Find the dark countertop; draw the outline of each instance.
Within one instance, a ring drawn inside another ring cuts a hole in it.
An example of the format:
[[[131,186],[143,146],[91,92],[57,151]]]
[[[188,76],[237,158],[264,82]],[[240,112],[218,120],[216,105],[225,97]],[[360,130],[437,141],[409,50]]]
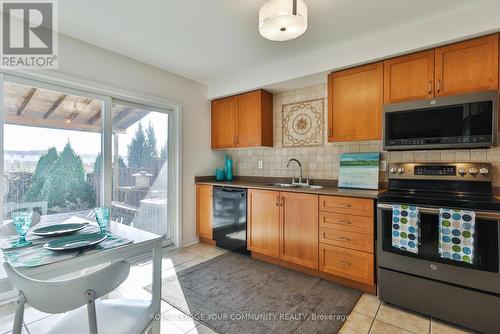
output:
[[[377,199],[379,194],[386,190],[385,189],[373,190],[337,188],[336,181],[324,180],[314,180],[311,184],[324,186],[320,189],[294,188],[286,188],[267,185],[271,183],[290,183],[290,178],[282,179],[284,178],[257,177],[238,176],[232,181],[217,181],[212,177],[195,177],[195,183],[215,186],[234,187],[252,189],[272,190],[276,191],[291,192],[304,193],[322,195],[338,196],[362,198]]]

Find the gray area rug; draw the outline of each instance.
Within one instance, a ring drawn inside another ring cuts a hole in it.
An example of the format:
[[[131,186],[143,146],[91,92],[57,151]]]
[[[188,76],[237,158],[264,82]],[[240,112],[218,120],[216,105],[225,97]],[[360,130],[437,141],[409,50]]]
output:
[[[362,292],[321,279],[260,261],[235,253],[230,252],[179,272],[176,276],[164,279],[162,283],[162,299],[220,333],[337,333],[361,296]],[[145,288],[150,291],[150,286]]]

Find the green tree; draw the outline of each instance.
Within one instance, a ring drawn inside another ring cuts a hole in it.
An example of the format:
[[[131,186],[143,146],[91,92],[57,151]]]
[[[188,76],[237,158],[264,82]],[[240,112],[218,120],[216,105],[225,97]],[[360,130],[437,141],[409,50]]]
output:
[[[128,146],[128,167],[133,168],[152,168],[155,162],[158,158],[157,141],[153,125],[150,121],[148,127],[145,132],[142,125],[140,122],[131,143]]]
[[[93,173],[100,173],[102,164],[102,156],[99,152],[95,160],[93,168]]]
[[[56,161],[52,165],[49,170],[41,192],[41,198],[48,201],[49,208],[63,208],[74,209],[92,206],[95,199],[90,184],[85,181],[85,172],[81,158],[75,153],[68,142]]]
[[[146,128],[146,142],[144,156],[145,161],[145,165],[144,167],[152,168],[154,164],[154,162],[158,159],[157,142],[154,129],[152,124],[150,120],[147,130]]]
[[[125,163],[122,157],[120,155],[119,160],[119,167],[126,167]]]
[[[35,202],[40,200],[40,194],[50,168],[57,159],[58,155],[57,151],[55,147],[51,147],[47,152],[40,157],[38,161],[34,172],[32,177],[31,184],[29,189],[24,196],[24,200],[28,202]]]
[[[141,123],[139,123],[138,127],[135,133],[135,135],[131,142],[128,146],[128,168],[139,168],[143,167],[144,163],[144,155],[146,147],[146,138],[144,133],[143,128]]]

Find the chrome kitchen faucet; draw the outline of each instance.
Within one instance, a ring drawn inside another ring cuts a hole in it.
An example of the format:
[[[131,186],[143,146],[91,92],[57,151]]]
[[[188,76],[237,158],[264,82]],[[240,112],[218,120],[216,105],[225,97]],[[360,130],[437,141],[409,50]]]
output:
[[[296,162],[300,168],[300,176],[297,183],[296,181],[295,183],[295,177],[292,178],[292,184],[297,185],[309,185],[309,180],[307,177],[305,184],[303,181],[303,169],[302,165],[300,161],[294,158],[293,158],[289,160],[286,167],[288,168],[291,162]]]

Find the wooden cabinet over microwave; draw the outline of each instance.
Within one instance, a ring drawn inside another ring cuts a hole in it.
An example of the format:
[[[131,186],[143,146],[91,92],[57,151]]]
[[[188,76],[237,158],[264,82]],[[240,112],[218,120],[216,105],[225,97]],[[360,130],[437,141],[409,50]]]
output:
[[[446,46],[435,49],[435,96],[441,96],[454,95],[472,92],[490,90],[498,90],[499,68],[499,55],[498,34],[488,36]]]
[[[387,104],[452,95],[491,90],[498,90],[499,86],[499,35],[495,34],[437,48],[422,52],[394,58],[384,61],[384,103]]]
[[[212,101],[211,121],[212,139],[212,149],[252,147],[265,146],[273,147],[273,97],[271,93],[263,90],[258,90],[251,92]]]
[[[434,97],[434,50],[430,50],[409,55],[395,58],[384,61],[384,103],[388,104],[414,100],[426,99]]]
[[[331,73],[328,78],[328,141],[381,140],[381,133],[383,97],[383,62],[371,64],[357,67],[346,70]]]

